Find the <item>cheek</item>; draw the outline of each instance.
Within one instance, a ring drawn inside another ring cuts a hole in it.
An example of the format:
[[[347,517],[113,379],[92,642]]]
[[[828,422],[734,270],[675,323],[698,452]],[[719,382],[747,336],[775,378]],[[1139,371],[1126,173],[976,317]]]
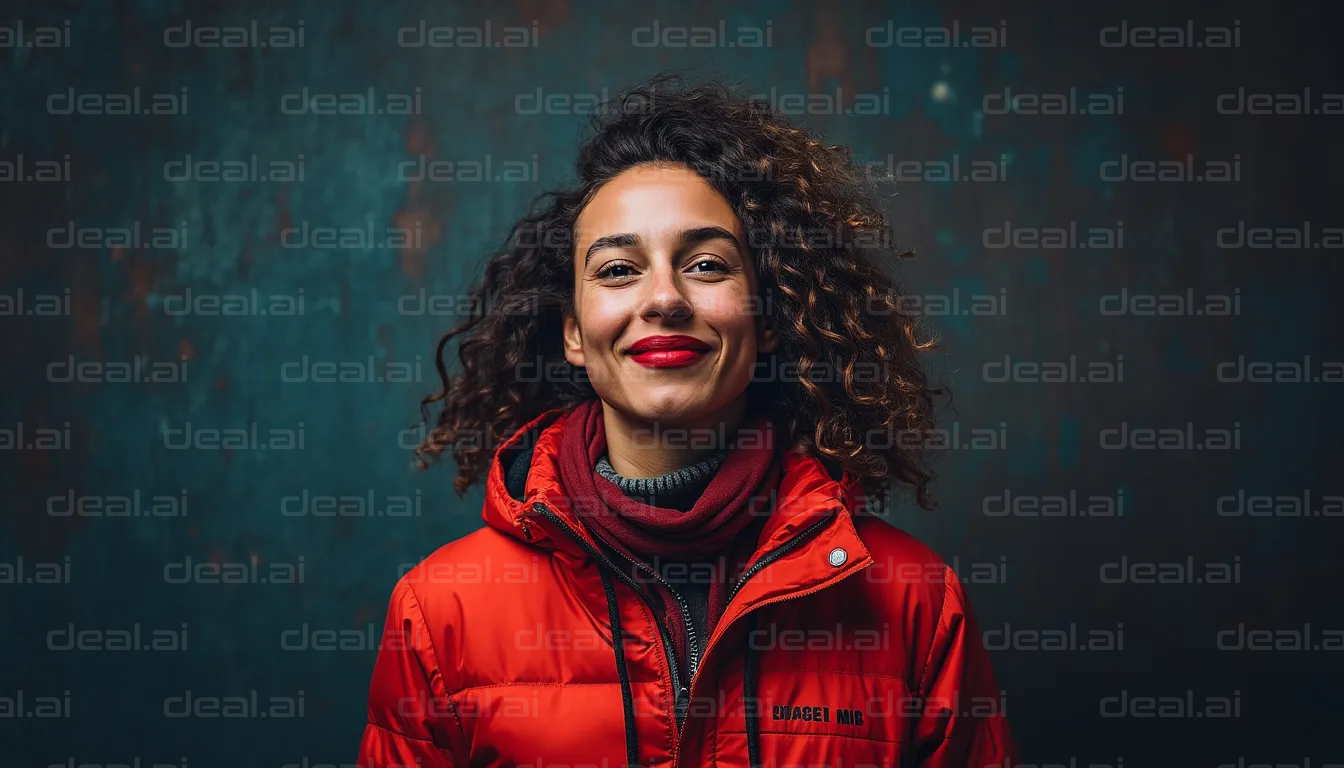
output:
[[[739,274],[733,279],[712,285],[704,296],[705,312],[725,324],[737,322],[750,326],[760,311],[760,302],[756,293],[754,277],[746,274]]]
[[[751,312],[751,307],[743,301],[740,296],[736,295],[707,307],[701,316],[705,322],[717,331],[734,358],[745,356],[748,361],[754,360],[757,344],[757,319]],[[737,359],[729,360],[730,364],[737,364]]]
[[[598,299],[591,294],[580,303],[580,328],[582,332],[584,346],[592,350],[609,349],[625,327],[629,313],[622,300],[608,295]]]

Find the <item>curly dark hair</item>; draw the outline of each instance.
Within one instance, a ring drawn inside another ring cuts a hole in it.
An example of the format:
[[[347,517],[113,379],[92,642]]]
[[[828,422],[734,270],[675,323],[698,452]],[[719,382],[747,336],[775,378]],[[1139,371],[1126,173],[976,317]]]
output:
[[[680,75],[662,74],[607,101],[593,116],[594,134],[579,146],[576,187],[539,194],[527,215],[515,223],[503,249],[488,257],[483,275],[470,291],[470,312],[438,341],[435,360],[443,388],[422,400],[421,415],[427,425],[432,404],[442,403],[437,419],[415,452],[422,469],[447,450],[457,463],[454,485],[459,495],[486,476],[496,448],[520,427],[551,408],[574,406],[597,396],[582,375],[519,376],[520,365],[540,363],[548,371],[581,374],[564,359],[561,320],[574,309],[574,227],[579,213],[602,185],[635,165],[683,165],[701,176],[729,202],[747,231],[766,317],[780,335],[774,354],[794,375],[752,381],[747,397],[753,406],[767,409],[789,446],[834,460],[863,481],[866,493],[884,493],[897,484],[909,488],[922,508],[935,508],[928,489],[933,473],[923,435],[935,427],[934,398],[946,390],[929,385],[921,356],[937,344],[918,333],[918,316],[905,310],[900,290],[886,268],[908,254],[892,248],[871,170],[857,164],[846,146],[828,146],[762,101],[739,97],[732,88],[715,81],[691,85]],[[449,372],[446,356],[455,339],[460,372]]]

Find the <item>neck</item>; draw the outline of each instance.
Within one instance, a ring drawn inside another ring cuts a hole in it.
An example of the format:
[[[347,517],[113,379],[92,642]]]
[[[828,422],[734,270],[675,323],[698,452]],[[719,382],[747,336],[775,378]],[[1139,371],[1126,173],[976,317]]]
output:
[[[608,460],[616,472],[627,478],[648,478],[661,476],[689,467],[715,452],[727,450],[730,446],[719,444],[716,439],[698,439],[697,435],[712,437],[733,435],[740,424],[745,410],[745,396],[707,417],[689,422],[678,422],[674,427],[664,423],[648,422],[631,418],[612,407],[603,407],[603,424],[606,436]]]

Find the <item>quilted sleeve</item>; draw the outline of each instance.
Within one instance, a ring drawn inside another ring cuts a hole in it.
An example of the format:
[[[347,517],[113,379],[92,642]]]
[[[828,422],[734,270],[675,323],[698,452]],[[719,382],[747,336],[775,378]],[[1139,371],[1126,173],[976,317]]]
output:
[[[915,728],[914,756],[920,768],[953,768],[1003,765],[1006,757],[1016,764],[1017,754],[1004,711],[1004,705],[994,680],[988,655],[970,611],[967,597],[957,574],[949,567],[944,578],[944,599],[920,683],[919,693],[923,706]]]
[[[358,762],[360,768],[449,768],[455,764],[446,746],[445,723],[457,728],[451,702],[444,692],[436,654],[418,601],[412,588],[404,579],[394,589],[371,682],[368,703],[368,721],[362,736]]]

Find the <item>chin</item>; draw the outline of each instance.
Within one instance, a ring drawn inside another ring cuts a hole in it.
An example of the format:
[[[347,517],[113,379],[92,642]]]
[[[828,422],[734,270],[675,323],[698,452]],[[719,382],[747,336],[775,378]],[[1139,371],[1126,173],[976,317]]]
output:
[[[666,427],[677,427],[698,425],[718,415],[737,398],[710,398],[715,382],[698,381],[645,389],[629,393],[629,399],[636,417],[644,421],[657,423]]]
[[[631,393],[630,401],[638,418],[642,420],[672,426],[695,421],[710,414],[714,408],[704,400],[704,385],[691,384],[673,386]]]

